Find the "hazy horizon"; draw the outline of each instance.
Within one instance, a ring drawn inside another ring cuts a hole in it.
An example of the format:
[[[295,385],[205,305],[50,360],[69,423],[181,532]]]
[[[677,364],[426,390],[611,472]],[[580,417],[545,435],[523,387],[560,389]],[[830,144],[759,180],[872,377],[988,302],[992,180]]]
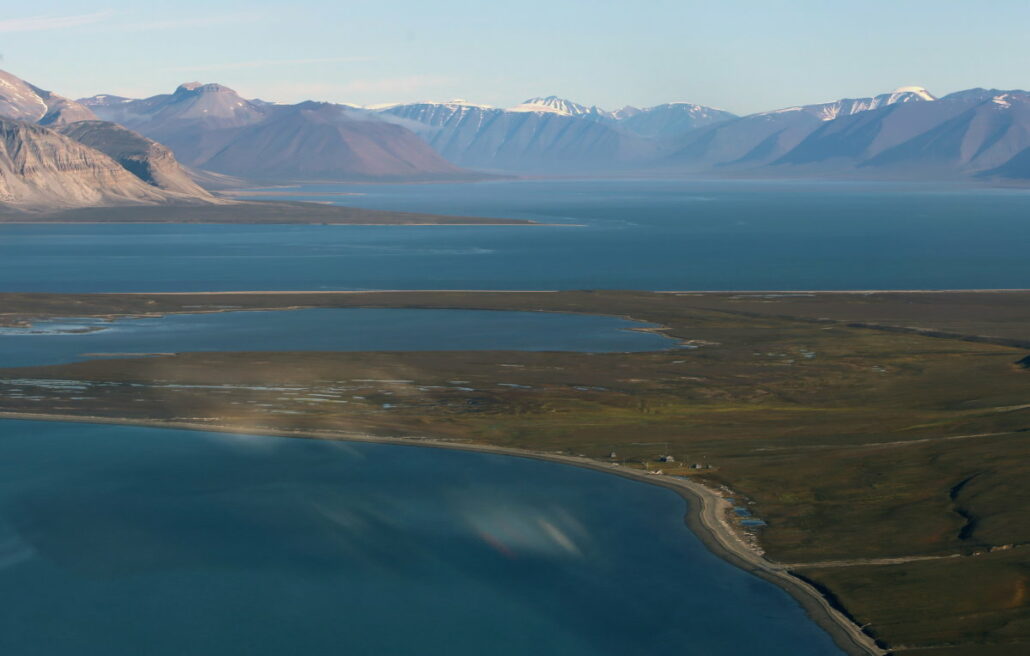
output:
[[[340,6],[327,0],[306,0],[286,9],[280,3],[182,0],[174,5],[140,8],[125,0],[111,0],[103,6],[81,0],[46,0],[0,20],[1,67],[38,85],[73,98],[102,93],[141,97],[170,92],[183,81],[221,82],[248,97],[283,102],[311,99],[364,105],[459,98],[504,108],[534,96],[558,95],[580,103],[611,109],[687,101],[743,114],[803,104],[874,95],[909,85],[923,86],[938,96],[970,87],[1023,88],[1028,55],[1019,48],[1021,27],[1030,16],[1030,5],[1012,0],[994,3],[990,13],[964,3],[915,0],[898,7],[879,0],[850,8],[805,0],[756,3],[734,0],[716,4],[656,0],[646,9],[629,9],[624,3],[527,0],[515,6],[493,6],[461,0],[444,0],[431,6],[406,1],[388,7],[360,0]],[[40,47],[41,40],[59,40],[62,48]]]

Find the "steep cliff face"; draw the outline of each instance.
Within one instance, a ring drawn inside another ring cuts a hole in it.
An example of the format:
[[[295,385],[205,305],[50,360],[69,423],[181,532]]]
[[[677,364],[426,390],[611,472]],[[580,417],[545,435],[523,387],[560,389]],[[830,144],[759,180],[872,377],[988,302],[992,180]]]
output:
[[[114,123],[93,120],[76,122],[60,128],[60,132],[76,141],[108,155],[131,173],[148,184],[164,190],[199,197],[210,197],[208,193],[193,181],[168,148]]]
[[[0,203],[19,209],[128,204],[153,204],[171,202],[187,202],[192,200],[189,196],[164,190],[146,183],[110,157],[55,131],[25,122],[0,119]]]

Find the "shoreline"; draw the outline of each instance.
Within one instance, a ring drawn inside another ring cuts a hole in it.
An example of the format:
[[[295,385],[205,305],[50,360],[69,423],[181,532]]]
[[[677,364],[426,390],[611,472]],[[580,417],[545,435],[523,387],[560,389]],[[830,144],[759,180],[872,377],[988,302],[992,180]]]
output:
[[[331,431],[307,430],[294,431],[252,427],[141,419],[35,413],[0,412],[0,419],[140,426],[222,433],[386,444],[403,446],[435,448],[502,455],[563,464],[611,474],[668,489],[678,494],[688,505],[683,521],[709,551],[729,563],[781,588],[799,604],[810,619],[827,632],[840,649],[850,656],[883,656],[888,653],[847,616],[833,607],[827,599],[809,583],[791,574],[788,569],[759,555],[745,545],[722,517],[731,505],[721,495],[705,485],[683,478],[651,474],[614,463],[607,463],[583,457],[472,443],[452,442],[425,437],[389,437]]]
[[[308,295],[404,293],[468,293],[491,294],[556,294],[579,290],[553,289],[370,289],[352,290],[342,289],[340,290],[238,290],[173,291],[151,292],[84,292],[78,295],[165,296],[211,295]],[[657,294],[680,295],[772,294],[785,295],[815,295],[820,294],[839,295],[902,294],[1012,293],[1023,293],[1030,292],[1030,288],[970,288],[968,289],[874,289],[852,290],[778,290],[774,289],[762,290],[615,290],[619,291],[643,291]],[[27,292],[31,294],[47,295],[63,295],[59,292]]]
[[[305,225],[329,227],[342,226],[366,227],[370,226],[381,227],[435,226],[444,227],[516,227],[520,226],[535,227],[585,227],[585,224],[543,223],[529,221],[507,222],[502,219],[490,222],[456,222],[452,223],[434,222],[365,223],[324,221],[314,220],[309,221],[246,223],[229,221],[167,221],[73,220],[49,220],[45,219],[35,220],[7,221],[0,218],[0,225],[105,225],[109,224],[124,225],[230,225],[261,226],[290,226]]]

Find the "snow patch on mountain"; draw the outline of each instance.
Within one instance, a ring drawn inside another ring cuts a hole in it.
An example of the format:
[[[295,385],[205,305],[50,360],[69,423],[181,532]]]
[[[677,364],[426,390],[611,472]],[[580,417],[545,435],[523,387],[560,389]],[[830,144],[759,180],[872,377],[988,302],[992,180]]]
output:
[[[531,98],[524,101],[518,106],[541,106],[560,113],[573,116],[582,116],[586,115],[612,117],[611,113],[594,106],[589,107],[560,97],[552,95],[553,96]]]
[[[900,103],[934,101],[938,99],[924,88],[916,86],[899,87],[892,92],[864,98],[847,98],[825,103],[790,107],[759,113],[754,116],[764,116],[794,112],[804,112],[814,116],[824,122],[834,120],[838,118],[876,109]]]
[[[527,102],[508,108],[507,111],[512,112],[524,112],[547,113],[565,116],[574,116],[569,112],[546,104],[530,102]]]
[[[464,99],[458,98],[446,102],[432,101],[425,101],[410,103],[401,103],[397,102],[366,105],[362,106],[363,109],[374,111],[383,111],[401,107],[413,106],[432,107],[463,108],[462,107],[482,109],[494,109],[493,106],[485,104],[476,104]]]

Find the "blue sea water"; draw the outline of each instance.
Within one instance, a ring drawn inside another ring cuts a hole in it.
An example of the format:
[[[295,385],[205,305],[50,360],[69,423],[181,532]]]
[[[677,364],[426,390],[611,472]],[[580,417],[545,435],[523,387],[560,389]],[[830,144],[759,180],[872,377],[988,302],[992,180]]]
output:
[[[106,321],[91,318],[43,320],[28,327],[0,327],[0,367],[47,365],[89,359],[89,354],[162,353],[209,351],[359,351],[502,350],[616,352],[660,350],[676,346],[677,341],[656,333],[638,331],[654,325],[613,317],[552,313],[457,310],[349,308],[185,314]]]
[[[610,656],[673,653],[713,656],[831,656],[840,652],[783,591],[711,555],[683,523],[684,500],[668,490],[598,472],[526,459],[402,446],[355,444],[132,427],[0,420],[0,653],[18,655],[130,656],[334,654]]]
[[[1030,288],[1030,262],[1024,247],[1030,240],[1030,191],[895,184],[652,180],[589,181],[519,181],[456,185],[327,185],[278,190],[284,198],[321,200],[373,208],[532,219],[553,225],[525,227],[413,226],[101,225],[0,225],[0,290],[61,292],[334,289],[567,289],[596,288],[689,290]],[[344,192],[358,195],[324,197],[324,192]]]

